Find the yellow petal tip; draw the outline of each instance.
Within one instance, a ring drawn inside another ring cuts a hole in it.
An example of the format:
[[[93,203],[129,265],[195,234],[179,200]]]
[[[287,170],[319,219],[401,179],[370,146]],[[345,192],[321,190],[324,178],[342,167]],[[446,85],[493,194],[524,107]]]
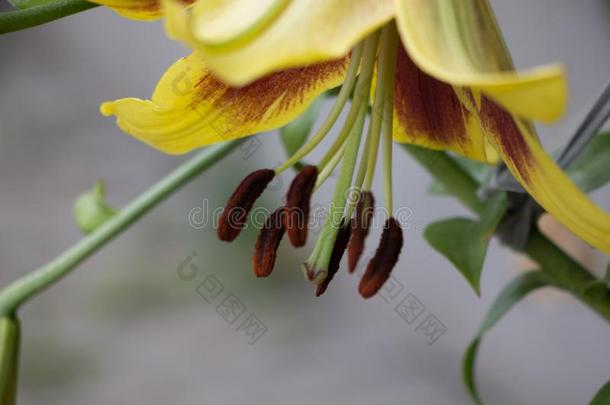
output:
[[[105,102],[101,104],[99,109],[101,114],[104,116],[111,116],[115,114],[114,102]]]

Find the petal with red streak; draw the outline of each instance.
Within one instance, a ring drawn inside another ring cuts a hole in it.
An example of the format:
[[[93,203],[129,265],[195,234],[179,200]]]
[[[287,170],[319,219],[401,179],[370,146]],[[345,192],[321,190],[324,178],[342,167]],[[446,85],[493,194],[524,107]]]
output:
[[[102,115],[116,115],[118,125],[123,131],[164,152],[174,154],[184,153],[196,148],[219,142],[238,138],[274,129],[286,124],[305,111],[311,102],[323,92],[340,84],[349,65],[349,57],[304,67],[289,69],[271,74],[243,87],[237,88],[227,86],[207,69],[201,55],[196,52],[176,62],[164,75],[157,86],[151,100],[129,98],[103,103],[101,107]]]
[[[484,138],[475,117],[465,108],[453,87],[430,76],[417,67],[401,46],[399,50],[396,71],[395,98],[394,141],[413,144],[433,149],[444,149],[453,151],[474,159],[486,161],[485,145]]]
[[[610,215],[592,202],[568,177],[545,151],[525,123],[512,116],[487,97],[482,96],[479,111],[480,120],[485,133],[495,146],[510,170],[528,192],[543,208],[574,233],[588,243],[606,253],[610,253]]]

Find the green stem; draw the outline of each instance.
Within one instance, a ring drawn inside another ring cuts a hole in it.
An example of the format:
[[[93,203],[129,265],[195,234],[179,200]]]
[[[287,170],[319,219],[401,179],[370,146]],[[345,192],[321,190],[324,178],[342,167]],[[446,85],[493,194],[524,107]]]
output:
[[[19,321],[13,317],[4,317],[0,319],[0,404],[5,405],[15,405],[18,368],[18,361],[20,341],[20,330]]]
[[[0,13],[0,34],[8,33],[25,29],[46,23],[83,11],[99,6],[98,4],[94,4],[83,0],[58,0],[49,3],[20,10],[11,11]]]
[[[524,251],[532,259],[539,264],[541,269],[557,287],[561,288],[570,293],[610,323],[610,299],[592,296],[585,293],[588,286],[597,279],[594,276],[558,247],[537,229],[533,229]],[[477,214],[483,214],[485,205],[477,196],[479,184],[451,158],[444,152],[434,151],[410,145],[403,145],[409,154],[413,157],[439,181],[445,186],[448,191],[456,197],[465,205]]]
[[[62,278],[78,265],[134,223],[146,213],[182,186],[225,156],[242,141],[238,140],[225,143],[207,148],[180,166],[130,203],[114,217],[49,263],[17,280],[0,291],[0,315],[5,316],[13,315],[21,305]]]

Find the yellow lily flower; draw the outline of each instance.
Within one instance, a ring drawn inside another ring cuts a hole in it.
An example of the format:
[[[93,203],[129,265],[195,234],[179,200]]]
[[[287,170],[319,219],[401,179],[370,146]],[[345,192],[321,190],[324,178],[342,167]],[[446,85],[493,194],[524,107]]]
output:
[[[176,62],[161,79],[150,101],[130,98],[104,103],[101,108],[103,115],[116,115],[119,128],[165,153],[182,153],[219,141],[238,138],[284,126],[300,114],[322,93],[343,83],[338,98],[326,121],[307,144],[279,168],[245,179],[227,207],[247,209],[262,191],[269,180],[311,152],[335,125],[353,90],[355,96],[344,124],[332,147],[313,171],[294,180],[305,194],[289,197],[287,208],[307,208],[311,191],[324,180],[340,160],[344,164],[334,201],[339,218],[332,230],[325,230],[304,268],[306,275],[321,286],[332,278],[336,259],[341,257],[345,226],[357,204],[341,195],[352,185],[368,196],[375,168],[380,141],[384,146],[384,170],[386,177],[386,204],[391,216],[391,140],[432,148],[450,150],[478,160],[494,163],[500,157],[523,186],[547,211],[584,240],[603,251],[610,252],[610,217],[581,192],[543,150],[528,120],[551,122],[563,115],[567,95],[564,68],[557,64],[516,73],[487,0],[198,0],[190,9],[174,0],[166,0],[164,8],[169,35],[187,42],[196,52]],[[363,296],[373,295],[387,278],[403,243],[393,219],[389,217],[382,242],[360,285]],[[255,257],[256,275],[269,275],[281,237],[286,230],[295,246],[302,243],[302,229],[290,230],[277,211],[261,233]],[[373,107],[359,169],[354,171],[367,107],[371,99]],[[226,218],[220,239],[231,240],[236,236]],[[282,223],[283,231],[274,230],[273,223]],[[362,214],[354,220],[362,222]]]

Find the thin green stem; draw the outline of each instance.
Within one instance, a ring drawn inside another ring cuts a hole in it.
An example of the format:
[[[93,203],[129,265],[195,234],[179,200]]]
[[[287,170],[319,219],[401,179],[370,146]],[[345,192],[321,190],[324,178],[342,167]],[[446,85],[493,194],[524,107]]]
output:
[[[316,181],[315,187],[315,191],[317,191],[334,171],[341,160],[343,156],[345,149],[345,144],[343,144],[341,148],[323,168],[320,172]]]
[[[238,140],[225,143],[207,148],[181,165],[175,170],[130,203],[114,217],[49,263],[17,280],[0,291],[0,316],[12,316],[22,304],[60,280],[78,265],[134,223],[146,213],[185,184],[225,156],[242,141]]]
[[[329,114],[323,124],[309,141],[304,145],[282,165],[278,166],[275,170],[278,175],[299,161],[312,151],[326,136],[330,131],[338,119],[346,104],[349,99],[355,84],[363,52],[363,43],[359,43],[352,52],[350,64],[344,81],[338,96]],[[354,121],[356,116],[350,114],[346,122]]]
[[[5,405],[14,405],[16,401],[16,394],[18,371],[20,339],[20,328],[19,321],[13,317],[0,317],[0,404]]]
[[[558,247],[538,230],[533,228],[524,251],[532,259],[538,263],[541,269],[556,286],[568,292],[589,307],[610,323],[610,299],[602,297],[597,297],[586,294],[587,287],[596,280],[594,276]],[[412,157],[426,169],[454,196],[474,212],[480,215],[484,212],[485,205],[477,196],[479,184],[451,158],[444,152],[434,151],[410,145],[402,145]]]
[[[83,0],[57,0],[49,3],[20,10],[11,11],[0,13],[0,34],[9,33],[33,27],[99,6],[98,4],[94,4]]]
[[[366,109],[363,105],[360,109],[359,117],[348,139],[342,161],[342,165],[332,201],[330,205],[329,214],[325,224],[308,261],[312,266],[317,277],[313,280],[314,284],[323,281],[327,274],[328,266],[334,247],[338,232],[341,226],[346,207],[346,203],[358,154],[366,113]]]
[[[384,52],[387,54],[383,64],[380,67],[386,77],[383,83],[384,88],[383,92],[384,96],[383,117],[382,128],[381,128],[383,143],[383,161],[384,185],[386,205],[389,215],[393,215],[393,189],[392,166],[394,102],[395,73],[397,60],[398,36],[395,26],[392,24],[386,28],[389,30],[388,38],[388,43],[384,45]]]
[[[371,188],[376,167],[378,153],[382,126],[384,116],[384,107],[386,103],[386,94],[389,77],[394,75],[389,74],[388,63],[391,56],[390,47],[392,42],[393,28],[392,24],[388,24],[381,30],[380,41],[381,50],[379,58],[375,94],[370,121],[369,134],[370,138],[369,145],[369,155],[367,158],[367,164],[366,177],[364,187],[365,190],[370,190]]]
[[[392,174],[393,154],[392,130],[389,123],[392,123],[392,115],[391,111],[393,107],[386,104],[386,108],[384,110],[384,122],[382,126],[383,150],[383,161],[384,183],[384,188],[387,211],[390,216],[393,214],[393,178]]]
[[[345,122],[338,136],[317,165],[318,170],[323,170],[326,166],[340,150],[349,136],[358,118],[358,115],[362,105],[362,101],[358,99],[353,102]]]
[[[311,254],[306,262],[302,266],[302,270],[308,279],[313,275],[313,283],[320,283],[327,275],[330,257],[337,235],[338,229],[336,216],[343,215],[345,208],[346,193],[351,183],[354,167],[356,161],[368,104],[379,38],[379,33],[377,32],[364,39],[362,62],[362,70],[358,78],[355,90],[354,101],[351,107],[350,116],[355,110],[356,121],[351,127],[350,134],[343,156],[343,161],[332,202],[330,206],[329,215]]]

